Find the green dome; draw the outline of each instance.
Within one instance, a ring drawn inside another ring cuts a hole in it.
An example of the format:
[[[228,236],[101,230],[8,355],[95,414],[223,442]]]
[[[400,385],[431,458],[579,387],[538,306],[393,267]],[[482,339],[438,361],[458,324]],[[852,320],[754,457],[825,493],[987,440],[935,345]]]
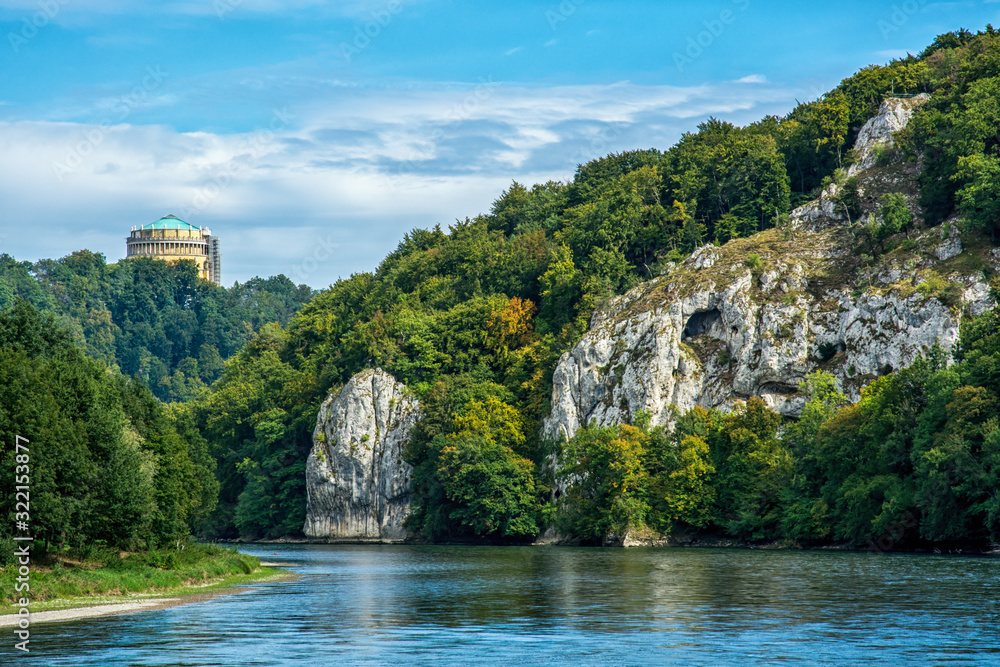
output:
[[[180,219],[173,215],[169,214],[155,222],[142,226],[141,230],[190,230],[199,231],[200,228]]]

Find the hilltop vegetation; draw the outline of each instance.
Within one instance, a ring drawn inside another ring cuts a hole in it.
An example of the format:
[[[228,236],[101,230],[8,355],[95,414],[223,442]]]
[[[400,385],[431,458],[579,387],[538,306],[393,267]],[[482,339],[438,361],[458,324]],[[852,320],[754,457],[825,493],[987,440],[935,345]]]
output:
[[[193,261],[170,264],[148,258],[139,258],[108,265],[102,255],[83,250],[58,260],[42,260],[36,263],[18,262],[6,254],[0,255],[0,311],[8,309],[20,298],[51,315],[81,344],[87,355],[121,371],[125,376],[137,376],[164,402],[187,401],[203,393],[223,372],[224,360],[235,354],[266,322],[285,324],[300,305],[312,298],[312,291],[304,285],[297,287],[283,276],[252,280],[226,289],[199,279]]]
[[[4,280],[16,293],[67,320],[90,354],[144,379],[162,399],[196,398],[172,416],[174,427],[204,438],[218,466],[218,505],[198,527],[205,537],[272,537],[299,533],[305,518],[305,467],[319,403],[357,372],[377,365],[408,385],[424,410],[405,457],[414,468],[415,505],[409,526],[430,538],[531,538],[553,522],[584,542],[634,530],[714,529],[743,539],[877,540],[904,524],[913,543],[1000,539],[996,485],[1000,462],[997,418],[1000,366],[996,310],[964,328],[956,366],[945,368],[946,351],[874,383],[858,405],[847,406],[826,375],[812,376],[805,389],[812,397],[801,420],[787,424],[755,399],[728,415],[697,409],[679,416],[677,430],[650,429],[640,415],[635,424],[583,429],[568,443],[544,442],[539,435],[557,359],[585,333],[592,313],[606,300],[660,274],[704,243],[754,243],[760,233],[795,235],[786,225],[788,212],[834,181],[840,184],[836,205],[850,214],[853,255],[884,255],[908,244],[904,235],[961,214],[968,233],[982,243],[1000,227],[1000,110],[1000,36],[989,26],[984,33],[945,33],[919,55],[863,69],[820,99],[742,128],[711,118],[666,151],[651,149],[614,154],[580,165],[570,183],[512,184],[485,214],[435,229],[410,231],[374,272],[352,275],[318,294],[282,324],[306,295],[283,283],[249,288],[276,312],[251,320],[243,296],[227,311],[229,294],[195,281],[189,269],[126,261],[114,268],[81,253],[39,273],[35,292],[11,260],[4,264]],[[883,166],[920,163],[919,207],[897,191],[874,200],[844,175],[858,130],[890,92],[932,94],[893,149],[879,158]],[[120,291],[94,291],[92,277],[107,274]],[[546,460],[559,447],[564,477],[555,478]],[[568,490],[558,511],[550,501],[557,482]],[[193,376],[213,387],[187,386]],[[224,367],[217,360],[239,349]]]
[[[432,537],[533,535],[549,521],[547,506],[554,481],[542,465],[554,444],[539,440],[539,421],[547,411],[552,372],[559,355],[580,337],[597,305],[656,274],[706,241],[722,243],[782,224],[791,207],[812,197],[854,159],[851,149],[859,128],[889,93],[932,93],[933,102],[905,137],[906,154],[885,155],[885,162],[922,159],[938,171],[921,179],[921,197],[932,214],[911,216],[893,199],[878,203],[889,213],[887,229],[857,227],[858,240],[878,253],[894,248],[894,235],[908,228],[936,224],[956,209],[986,232],[998,220],[983,203],[996,153],[996,137],[988,137],[990,100],[979,95],[1000,72],[1000,38],[991,27],[976,35],[963,31],[942,35],[920,55],[861,70],[819,100],[800,105],[785,117],[769,117],[743,128],[712,118],[665,152],[654,149],[615,154],[580,165],[571,183],[512,184],[484,215],[458,221],[448,229],[412,230],[375,271],[341,280],[307,304],[283,330],[268,329],[236,357],[208,398],[196,406],[199,424],[220,455],[221,494],[216,533],[271,536],[296,530],[304,514],[302,467],[311,446],[312,419],[321,400],[359,370],[377,365],[409,385],[426,410],[409,450],[418,500],[411,526]],[[943,154],[942,124],[966,138],[965,155]],[[726,504],[738,473],[731,472],[724,483],[705,468],[703,474]],[[622,426],[625,435],[611,439],[620,452],[646,436]],[[641,448],[622,470],[652,470]],[[597,459],[586,454],[578,471],[597,479]],[[719,508],[713,505],[691,525],[717,524]],[[618,506],[613,498],[590,499],[605,511]],[[689,459],[704,448],[689,441],[681,450]],[[738,424],[711,416],[727,433]],[[779,422],[773,414],[760,417],[776,432]],[[649,505],[661,508],[657,525],[669,515],[661,500]],[[758,482],[748,478],[738,483],[753,489]],[[590,444],[569,443],[584,453]]]

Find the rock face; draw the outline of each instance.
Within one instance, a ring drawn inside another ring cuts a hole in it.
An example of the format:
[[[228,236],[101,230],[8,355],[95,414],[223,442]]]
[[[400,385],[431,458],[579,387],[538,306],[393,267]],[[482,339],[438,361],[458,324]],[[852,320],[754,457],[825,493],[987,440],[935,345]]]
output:
[[[904,128],[916,109],[931,98],[927,94],[923,94],[910,98],[891,98],[883,102],[877,115],[866,122],[860,131],[854,146],[856,161],[847,168],[846,176],[866,176],[865,172],[877,165],[880,151],[894,144],[893,133]],[[846,222],[846,217],[835,202],[840,189],[837,184],[831,183],[820,194],[818,198],[792,211],[790,216],[792,226],[813,230],[827,224]],[[862,178],[864,189],[878,190],[883,183],[871,184],[870,179]],[[877,181],[881,179],[873,177]]]
[[[707,277],[694,256],[678,270],[619,297],[594,316],[589,332],[560,361],[553,376],[552,411],[542,427],[545,436],[558,440],[570,437],[585,423],[613,424],[631,421],[640,410],[650,413],[653,425],[671,423],[675,408],[684,411],[696,405],[729,409],[736,401],[757,395],[778,412],[796,415],[805,401],[797,389],[806,374],[820,367],[833,373],[850,398],[858,399],[861,387],[891,370],[904,368],[936,344],[948,351],[957,339],[962,314],[948,299],[963,302],[969,314],[978,314],[991,305],[986,285],[972,276],[952,276],[955,292],[934,296],[924,282],[919,290],[889,270],[873,279],[883,283],[860,290],[853,282],[827,288],[821,281],[846,267],[822,249],[835,233],[809,233],[811,248],[797,239],[803,253],[774,254],[757,273],[732,256],[742,254],[727,244],[714,266],[729,264]]]
[[[857,400],[863,387],[889,371],[906,367],[936,344],[947,352],[958,338],[961,319],[994,306],[979,267],[990,265],[1000,270],[1000,258],[982,247],[965,247],[955,223],[911,234],[892,252],[876,258],[866,256],[858,246],[859,228],[850,228],[833,204],[834,185],[818,199],[792,212],[790,229],[769,231],[719,247],[706,246],[659,277],[612,300],[594,314],[588,333],[561,359],[553,375],[552,412],[543,423],[543,436],[556,440],[567,438],[592,420],[605,425],[632,421],[639,410],[649,413],[652,425],[671,424],[676,413],[697,406],[726,409],[754,394],[783,414],[796,415],[806,400],[797,390],[805,375],[819,368],[831,372],[850,399]],[[860,164],[874,165],[873,146],[891,140],[891,131],[901,128],[922,98],[886,101],[879,117],[867,123],[859,140]],[[919,215],[910,167],[897,164],[858,172],[873,212],[885,191],[899,192]]]
[[[314,446],[307,462],[307,516],[303,533],[310,537],[350,541],[401,541],[407,536],[402,524],[409,510],[412,469],[402,458],[402,450],[408,440],[410,430],[419,418],[418,402],[407,394],[405,386],[380,369],[365,371],[354,376],[336,396],[332,395],[321,405],[314,434]]]
[[[893,133],[905,127],[915,110],[931,97],[926,94],[921,94],[911,98],[890,98],[883,102],[876,116],[866,122],[860,131],[854,146],[857,157],[856,162],[848,168],[847,175],[850,176],[875,166],[878,156],[879,148],[893,145]]]

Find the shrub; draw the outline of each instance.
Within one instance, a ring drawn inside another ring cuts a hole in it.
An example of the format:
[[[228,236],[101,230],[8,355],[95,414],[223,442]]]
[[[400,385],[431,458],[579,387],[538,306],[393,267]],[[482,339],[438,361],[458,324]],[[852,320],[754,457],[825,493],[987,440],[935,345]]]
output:
[[[839,210],[847,215],[848,221],[852,223],[857,221],[863,213],[860,183],[856,176],[852,176],[845,181],[839,193],[835,198],[835,202]]]
[[[899,150],[892,145],[884,144],[877,144],[873,150],[875,157],[874,166],[879,167],[886,167],[898,161],[900,154]]]

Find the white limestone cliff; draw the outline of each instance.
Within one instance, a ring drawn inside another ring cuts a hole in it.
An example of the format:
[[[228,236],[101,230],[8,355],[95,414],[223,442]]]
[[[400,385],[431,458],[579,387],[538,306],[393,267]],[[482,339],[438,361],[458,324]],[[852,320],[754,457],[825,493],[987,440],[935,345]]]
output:
[[[883,102],[877,114],[866,122],[860,131],[854,145],[856,161],[848,167],[847,176],[851,176],[876,165],[880,149],[894,145],[893,134],[906,126],[916,109],[931,98],[928,94],[921,94],[910,98],[889,98]]]
[[[542,436],[561,441],[592,420],[602,425],[629,422],[642,410],[650,415],[652,425],[670,424],[676,414],[696,406],[727,409],[755,394],[781,413],[796,415],[804,403],[798,384],[814,369],[831,371],[846,394],[857,401],[862,387],[891,370],[905,368],[936,344],[947,352],[958,338],[962,317],[979,314],[994,305],[979,267],[988,265],[1000,270],[1000,257],[981,247],[964,247],[957,220],[919,233],[913,231],[899,249],[878,258],[864,256],[857,248],[858,227],[851,228],[835,204],[836,186],[831,185],[818,199],[793,211],[789,226],[718,246],[707,245],[657,278],[611,300],[594,314],[589,331],[561,358],[554,372],[550,415],[543,421]],[[866,123],[856,144],[858,176],[870,214],[875,216],[882,192],[900,192],[920,219],[913,183],[914,166],[900,163],[875,168],[877,145],[888,145],[926,95],[904,100],[888,100],[875,118]]]
[[[412,469],[403,459],[402,451],[420,414],[418,403],[395,378],[379,369],[363,371],[352,378],[337,395],[332,395],[321,405],[314,434],[314,445],[307,462],[307,516],[303,532],[309,537],[349,541],[401,541],[407,536],[402,524],[409,510]]]
[[[963,313],[978,314],[992,305],[986,284],[975,276],[952,275],[944,294],[934,294],[930,282],[904,278],[892,270],[873,277],[875,285],[860,288],[855,280],[828,287],[822,283],[838,271],[846,271],[841,259],[823,250],[835,233],[808,233],[810,244],[799,234],[795,244],[802,252],[774,253],[757,273],[741,262],[740,244],[727,244],[711,270],[693,268],[701,254],[720,252],[719,248],[703,249],[674,272],[619,297],[595,314],[589,331],[560,361],[553,376],[552,411],[542,427],[544,436],[561,441],[592,420],[604,425],[631,421],[640,410],[650,414],[653,425],[670,423],[676,410],[684,411],[696,405],[726,409],[755,394],[780,413],[797,414],[804,401],[797,388],[807,373],[820,368],[833,372],[850,398],[858,399],[861,387],[886,372],[906,367],[936,344],[948,351],[957,339]]]

